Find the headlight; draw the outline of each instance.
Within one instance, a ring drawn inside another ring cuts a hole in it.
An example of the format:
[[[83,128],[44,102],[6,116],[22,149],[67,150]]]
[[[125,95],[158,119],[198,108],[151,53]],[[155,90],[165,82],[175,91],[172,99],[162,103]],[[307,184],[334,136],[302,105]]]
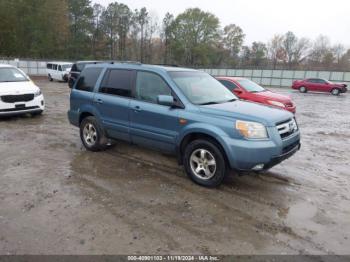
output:
[[[252,122],[246,121],[237,120],[236,123],[236,128],[245,138],[252,139],[263,139],[268,137],[267,135],[267,131],[265,126],[261,124],[256,122]]]
[[[276,101],[268,100],[267,102],[272,105],[280,107],[283,107],[284,109],[285,105],[283,103]]]
[[[40,89],[38,90],[34,93],[34,96],[37,97],[41,95],[42,93]]]

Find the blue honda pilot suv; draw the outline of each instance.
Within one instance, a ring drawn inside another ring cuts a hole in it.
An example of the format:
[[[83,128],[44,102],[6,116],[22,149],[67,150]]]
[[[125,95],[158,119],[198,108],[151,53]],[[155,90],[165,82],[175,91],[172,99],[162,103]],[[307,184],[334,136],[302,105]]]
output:
[[[106,63],[89,65],[85,68],[74,85],[70,97],[70,109],[68,113],[70,123],[80,128],[81,140],[87,150],[98,151],[106,148],[109,139],[122,140],[176,155],[179,163],[193,181],[203,186],[214,187],[220,184],[230,169],[259,171],[268,169],[294,154],[300,147],[300,133],[293,115],[286,111],[254,103],[241,101],[219,82],[207,73],[190,69],[129,63]]]

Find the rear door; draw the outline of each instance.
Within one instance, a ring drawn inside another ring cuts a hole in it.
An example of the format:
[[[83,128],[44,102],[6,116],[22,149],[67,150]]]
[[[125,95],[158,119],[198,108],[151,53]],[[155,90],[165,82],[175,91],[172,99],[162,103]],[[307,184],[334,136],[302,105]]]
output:
[[[180,109],[157,104],[157,99],[158,95],[173,95],[172,90],[163,78],[159,75],[151,72],[139,71],[136,78],[135,97],[136,99],[131,101],[130,106],[130,130],[131,138],[133,143],[146,146],[160,150],[173,153],[176,149],[175,141],[180,129],[180,125],[178,117]]]
[[[130,104],[130,99],[133,95],[133,84],[134,86],[136,72],[134,70],[116,69],[108,69],[105,74],[97,93],[95,94],[94,101],[99,113],[103,126],[110,137],[127,141],[130,141],[129,126],[130,118],[129,116],[130,112],[129,108]]]
[[[83,111],[87,110],[91,111],[93,104],[94,93],[93,92],[96,84],[102,72],[102,68],[88,68],[82,73],[70,95],[71,107],[71,111],[75,113],[77,117]]]

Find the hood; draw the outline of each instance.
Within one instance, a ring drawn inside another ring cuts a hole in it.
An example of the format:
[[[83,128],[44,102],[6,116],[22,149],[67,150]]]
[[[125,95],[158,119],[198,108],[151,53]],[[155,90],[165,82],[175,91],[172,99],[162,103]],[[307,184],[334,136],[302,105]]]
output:
[[[0,95],[18,95],[22,94],[35,93],[39,89],[33,82],[29,81],[25,81],[23,82],[0,82]]]
[[[337,87],[347,87],[347,84],[346,83],[336,82],[331,82],[332,84],[333,85]]]
[[[257,96],[267,99],[265,100],[271,100],[286,103],[291,102],[291,98],[288,96],[276,93],[267,90],[263,92],[253,93],[256,97]]]
[[[274,126],[278,123],[285,121],[292,118],[293,114],[285,110],[259,104],[256,103],[237,100],[237,101],[219,104],[199,106],[202,113],[219,116],[217,117],[222,117],[238,119],[249,121],[253,121],[262,123],[266,126]]]

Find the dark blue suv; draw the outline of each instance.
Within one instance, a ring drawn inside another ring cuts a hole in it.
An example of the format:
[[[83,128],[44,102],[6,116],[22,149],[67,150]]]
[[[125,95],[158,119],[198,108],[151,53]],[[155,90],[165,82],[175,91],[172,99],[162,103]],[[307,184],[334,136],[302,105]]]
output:
[[[259,171],[268,169],[294,154],[300,147],[300,133],[293,115],[286,111],[254,103],[241,101],[214,78],[206,73],[190,69],[149,65],[134,63],[106,63],[102,64],[89,65],[84,69],[72,90],[70,98],[71,105],[68,114],[70,123],[80,128],[81,139],[87,150],[96,151],[105,149],[109,139],[122,140],[176,155],[180,165],[184,165],[185,171],[193,181],[203,186],[212,187],[219,185],[230,169]]]

